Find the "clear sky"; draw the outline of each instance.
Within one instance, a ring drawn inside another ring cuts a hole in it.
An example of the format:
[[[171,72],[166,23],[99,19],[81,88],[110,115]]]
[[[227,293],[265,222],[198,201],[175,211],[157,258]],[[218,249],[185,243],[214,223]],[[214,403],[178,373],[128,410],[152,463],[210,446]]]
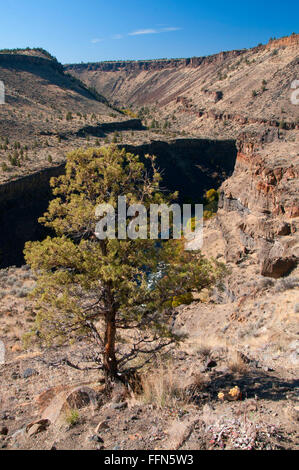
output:
[[[200,56],[216,53],[222,50],[227,50],[251,47],[260,43],[266,43],[270,37],[278,37],[298,32],[299,4],[298,0],[245,1],[195,0],[33,0],[2,0],[0,6],[0,48],[35,47],[42,47],[52,53],[62,63],[126,59],[170,58]]]

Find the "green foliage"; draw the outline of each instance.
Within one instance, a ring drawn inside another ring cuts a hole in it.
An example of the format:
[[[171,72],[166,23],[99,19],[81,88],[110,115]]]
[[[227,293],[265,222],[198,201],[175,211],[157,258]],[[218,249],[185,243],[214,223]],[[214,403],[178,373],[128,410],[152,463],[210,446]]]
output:
[[[208,219],[212,217],[216,214],[218,207],[219,194],[217,190],[213,189],[209,189],[211,190],[206,191],[204,198],[204,211],[203,213],[204,219]]]
[[[217,190],[213,189],[209,189],[211,190],[207,190],[205,194],[205,199],[207,203],[212,203],[210,202],[218,201],[219,197]]]
[[[211,218],[216,215],[214,214],[217,212],[210,210],[204,210],[203,215],[204,219],[206,220]]]
[[[177,296],[174,297],[171,305],[175,308],[183,304],[186,305],[190,304],[193,300],[193,296],[191,292],[187,292],[187,293]]]
[[[72,427],[79,423],[79,413],[77,409],[68,409],[66,412],[65,416],[65,420],[68,425]]]
[[[189,219],[187,225],[187,229],[194,232],[197,227],[198,221],[196,218],[197,217],[193,217]]]
[[[9,154],[8,159],[9,157],[9,161],[12,166],[20,166],[20,162],[18,158],[18,152],[16,151],[14,151],[13,155]]]
[[[109,203],[117,210],[118,196],[127,195],[127,205],[141,202],[148,209],[152,203],[158,204],[170,202],[176,195],[166,195],[160,189],[161,177],[155,165],[155,157],[146,155],[147,166],[140,161],[139,157],[114,146],[97,148],[81,149],[68,153],[65,174],[51,180],[51,184],[55,198],[50,202],[48,210],[39,221],[57,234],[40,242],[27,242],[25,249],[25,259],[37,277],[37,286],[33,294],[38,312],[34,329],[39,331],[39,337],[48,344],[75,341],[79,337],[85,336],[91,338],[103,357],[103,367],[107,375],[114,375],[124,368],[127,361],[134,360],[142,350],[142,357],[153,354],[164,346],[179,339],[172,333],[169,321],[171,311],[178,303],[189,302],[192,292],[210,287],[223,273],[223,266],[202,256],[200,252],[184,251],[184,240],[157,241],[149,239],[111,239],[99,240],[95,235],[95,226],[98,220],[95,213],[96,206],[101,203]],[[131,351],[121,349],[123,341],[119,340],[117,350],[116,343],[122,332],[129,328]],[[149,283],[149,272],[153,278]],[[129,225],[129,218],[124,222]]]
[[[129,109],[124,109],[120,110],[123,111],[121,112],[132,118],[138,118],[138,114]]]

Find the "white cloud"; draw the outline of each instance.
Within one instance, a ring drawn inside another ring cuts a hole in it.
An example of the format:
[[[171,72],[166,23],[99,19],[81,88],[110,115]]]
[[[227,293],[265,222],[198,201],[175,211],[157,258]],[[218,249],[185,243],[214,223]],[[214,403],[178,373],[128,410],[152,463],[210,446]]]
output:
[[[95,38],[91,40],[91,43],[96,44],[105,40],[101,38]]]
[[[141,30],[137,30],[128,34],[130,36],[140,35],[151,34],[155,34],[159,32],[158,30],[154,29],[139,29]]]
[[[147,29],[142,29],[134,31],[130,33],[128,33],[129,36],[133,36],[151,34],[157,34],[167,32],[177,31],[183,29],[179,27],[162,27],[164,28],[154,29],[151,28]]]
[[[177,31],[183,29],[180,27],[165,27],[163,28],[162,28],[160,32],[166,32]]]
[[[158,34],[168,32],[177,31],[183,29],[180,27],[168,27],[164,25],[160,24],[160,26],[164,26],[166,27],[156,29],[156,28],[139,29],[126,34],[115,34],[109,37],[114,40],[119,40],[125,37],[126,36],[137,36],[141,35]],[[91,40],[91,43],[96,44],[101,42],[104,41],[104,38],[95,38]]]

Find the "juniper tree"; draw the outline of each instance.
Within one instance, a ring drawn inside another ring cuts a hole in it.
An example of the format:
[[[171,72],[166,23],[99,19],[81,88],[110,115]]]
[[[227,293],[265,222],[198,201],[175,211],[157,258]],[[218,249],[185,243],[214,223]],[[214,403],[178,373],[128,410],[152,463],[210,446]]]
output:
[[[126,195],[128,204],[141,203],[147,208],[152,204],[168,203],[174,195],[166,195],[161,189],[161,177],[155,164],[155,157],[147,155],[145,164],[136,156],[114,146],[74,151],[67,155],[65,174],[51,180],[54,197],[40,222],[54,231],[56,235],[39,242],[27,242],[25,249],[25,259],[37,275],[37,286],[33,294],[36,300],[37,313],[35,329],[47,344],[74,341],[85,336],[94,342],[98,354],[92,360],[99,361],[107,379],[118,376],[125,376],[125,372],[136,366],[140,367],[165,346],[179,340],[171,326],[171,315],[175,306],[192,301],[192,293],[211,286],[223,270],[218,264],[207,260],[201,254],[184,250],[183,240],[121,239],[117,237],[100,239],[94,234],[98,220],[95,209],[100,203],[110,203],[117,213],[118,196]],[[126,226],[133,220],[129,216],[125,221]]]

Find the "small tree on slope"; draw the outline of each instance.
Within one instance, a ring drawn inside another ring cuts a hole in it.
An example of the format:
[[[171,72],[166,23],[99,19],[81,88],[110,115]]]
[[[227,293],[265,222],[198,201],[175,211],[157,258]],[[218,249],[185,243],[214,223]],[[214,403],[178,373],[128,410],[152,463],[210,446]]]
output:
[[[113,147],[74,151],[68,154],[65,174],[50,181],[56,198],[50,202],[48,210],[40,220],[44,225],[53,229],[57,235],[40,242],[27,242],[25,249],[25,259],[37,276],[37,286],[33,294],[36,300],[37,312],[35,329],[47,344],[56,343],[61,344],[87,336],[95,343],[98,356],[107,380],[125,376],[124,371],[132,369],[134,361],[140,354],[143,358],[139,366],[148,361],[163,347],[179,339],[171,330],[169,321],[173,306],[192,297],[192,292],[212,285],[222,272],[222,267],[205,259],[200,253],[185,251],[182,240],[159,241],[148,239],[109,239],[99,240],[95,235],[96,216],[95,209],[98,204],[109,203],[117,210],[118,195],[126,195],[128,205],[141,202],[147,209],[151,203],[162,204],[170,201],[159,188],[161,178],[155,166],[155,157],[148,156],[150,170],[145,167],[138,157],[112,146]]]

